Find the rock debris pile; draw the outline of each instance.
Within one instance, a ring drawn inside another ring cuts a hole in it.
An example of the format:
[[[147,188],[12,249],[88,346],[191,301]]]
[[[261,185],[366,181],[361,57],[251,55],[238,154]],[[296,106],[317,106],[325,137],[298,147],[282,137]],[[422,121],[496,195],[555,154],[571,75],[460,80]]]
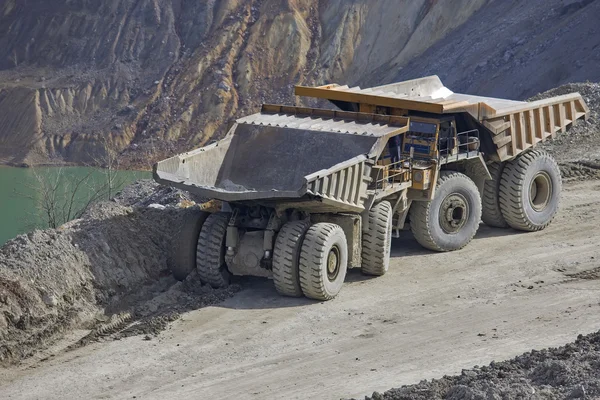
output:
[[[511,360],[500,362],[493,362],[489,365],[462,371],[460,375],[441,378],[389,390],[383,394],[375,392],[371,397],[365,397],[366,400],[431,400],[436,399],[457,400],[518,399],[547,400],[570,399],[600,399],[600,331],[586,336],[579,336],[576,341],[559,348],[551,348],[539,351],[533,350]]]

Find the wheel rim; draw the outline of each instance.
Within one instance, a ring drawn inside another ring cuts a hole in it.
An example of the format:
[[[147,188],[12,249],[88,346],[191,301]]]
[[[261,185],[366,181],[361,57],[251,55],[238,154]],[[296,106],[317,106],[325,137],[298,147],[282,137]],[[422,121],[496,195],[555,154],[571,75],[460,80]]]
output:
[[[552,183],[549,174],[544,171],[539,171],[534,177],[530,185],[530,204],[532,208],[536,211],[541,211],[545,209],[549,203],[552,195]]]
[[[333,246],[330,250],[328,254],[327,261],[327,276],[330,281],[335,280],[339,273],[340,269],[340,252],[338,246]]]
[[[465,225],[469,216],[469,208],[467,200],[462,194],[454,193],[447,196],[443,201],[441,205],[439,218],[440,224],[445,233],[454,234],[460,231]]]

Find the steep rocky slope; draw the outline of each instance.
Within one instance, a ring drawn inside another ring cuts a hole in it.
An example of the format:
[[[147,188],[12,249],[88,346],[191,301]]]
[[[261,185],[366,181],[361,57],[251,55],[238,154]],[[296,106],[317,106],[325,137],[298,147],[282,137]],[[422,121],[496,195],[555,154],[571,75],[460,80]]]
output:
[[[0,163],[87,162],[102,155],[104,148],[102,137],[108,137],[131,165],[146,167],[160,157],[197,146],[223,134],[232,117],[255,111],[262,102],[295,102],[293,84],[318,84],[333,81],[367,85],[437,72],[453,88],[481,93],[522,97],[574,79],[598,79],[597,61],[599,37],[594,24],[599,2],[561,0],[518,2],[480,0],[444,2],[436,0],[368,1],[310,0],[109,0],[98,2],[83,0],[3,0],[0,9]],[[577,58],[555,50],[566,43]],[[517,86],[534,73],[537,79],[530,79],[526,90]]]

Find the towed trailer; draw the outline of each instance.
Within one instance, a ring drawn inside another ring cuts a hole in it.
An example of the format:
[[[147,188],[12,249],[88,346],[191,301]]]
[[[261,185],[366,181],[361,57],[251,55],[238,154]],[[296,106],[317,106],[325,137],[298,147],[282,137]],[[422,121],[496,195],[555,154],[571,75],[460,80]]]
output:
[[[278,292],[288,296],[303,296],[328,301],[340,292],[348,268],[360,268],[364,274],[379,276],[388,272],[391,240],[402,229],[410,229],[421,246],[436,251],[454,251],[469,244],[482,221],[492,226],[533,232],[545,228],[557,213],[561,187],[560,169],[550,155],[533,147],[570,127],[579,119],[588,117],[589,110],[579,93],[533,102],[522,102],[453,93],[435,76],[367,89],[332,84],[318,87],[296,87],[296,95],[330,100],[339,110],[273,105],[263,105],[259,113],[238,119],[225,138],[211,145],[161,161],[153,167],[156,182],[187,190],[202,197],[221,200],[222,210],[212,213],[199,211],[184,224],[173,273],[182,280],[196,267],[201,280],[215,287],[228,285],[230,274],[272,277]],[[394,136],[401,149],[392,159],[388,143]]]

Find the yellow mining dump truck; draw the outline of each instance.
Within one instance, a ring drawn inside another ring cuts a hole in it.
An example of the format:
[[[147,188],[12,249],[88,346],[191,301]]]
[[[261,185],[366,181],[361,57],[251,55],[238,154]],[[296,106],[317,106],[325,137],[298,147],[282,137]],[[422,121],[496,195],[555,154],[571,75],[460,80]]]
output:
[[[366,89],[333,84],[316,87],[296,87],[296,95],[330,100],[340,110],[264,105],[259,113],[239,119],[220,142],[159,162],[154,168],[154,180],[223,202],[220,212],[199,212],[184,224],[175,258],[174,275],[181,280],[196,267],[202,281],[217,287],[227,285],[230,275],[272,276],[279,294],[325,300],[335,297],[341,289],[348,268],[360,268],[365,275],[385,275],[389,265],[391,239],[403,229],[410,229],[420,245],[435,251],[453,251],[468,245],[482,222],[495,227],[532,231],[545,229],[557,212],[561,188],[560,172],[556,162],[544,151],[533,149],[536,144],[567,130],[576,120],[588,117],[589,111],[580,94],[571,94],[533,102],[522,102],[453,93],[435,76]]]

